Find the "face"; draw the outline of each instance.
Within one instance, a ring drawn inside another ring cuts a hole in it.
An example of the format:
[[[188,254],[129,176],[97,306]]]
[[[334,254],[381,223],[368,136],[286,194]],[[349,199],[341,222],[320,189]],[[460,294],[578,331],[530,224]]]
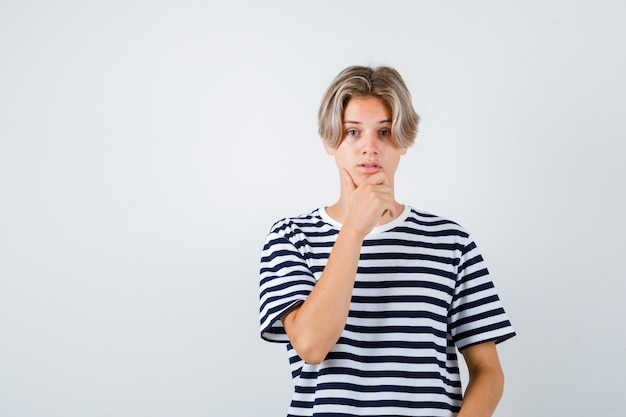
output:
[[[396,146],[391,133],[392,120],[390,111],[381,99],[374,97],[365,97],[361,98],[352,98],[345,107],[343,120],[344,138],[338,147],[334,148],[324,145],[327,153],[335,156],[336,163],[339,169],[345,169],[349,172],[357,186],[366,178],[375,172],[382,171],[386,174],[390,185],[393,185],[394,175],[402,155],[406,154],[407,148],[400,148]]]

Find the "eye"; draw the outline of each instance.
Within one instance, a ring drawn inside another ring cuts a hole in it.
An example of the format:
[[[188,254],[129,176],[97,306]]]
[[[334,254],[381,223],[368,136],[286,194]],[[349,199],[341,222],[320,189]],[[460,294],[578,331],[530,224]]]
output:
[[[348,129],[346,133],[347,135],[348,136],[356,136],[358,135],[358,131],[355,129],[349,129],[349,131]]]
[[[387,137],[391,136],[391,130],[387,129],[383,129],[378,133],[383,137]]]

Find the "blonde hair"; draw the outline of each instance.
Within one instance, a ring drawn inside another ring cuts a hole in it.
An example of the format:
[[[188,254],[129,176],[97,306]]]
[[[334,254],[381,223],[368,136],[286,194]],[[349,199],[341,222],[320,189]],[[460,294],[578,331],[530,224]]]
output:
[[[343,117],[345,108],[350,99],[356,97],[376,97],[382,100],[389,109],[392,115],[392,137],[396,146],[402,148],[408,148],[413,144],[418,130],[419,117],[413,107],[410,93],[399,73],[391,67],[383,66],[373,68],[364,66],[350,66],[340,72],[329,86],[324,95],[318,113],[318,131],[323,140],[332,148],[338,147],[344,138],[343,125]]]

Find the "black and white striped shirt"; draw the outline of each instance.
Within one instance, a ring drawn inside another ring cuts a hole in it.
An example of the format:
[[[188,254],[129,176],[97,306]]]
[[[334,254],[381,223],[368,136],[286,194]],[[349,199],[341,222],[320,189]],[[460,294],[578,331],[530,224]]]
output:
[[[265,240],[260,267],[260,322],[262,339],[274,342],[286,342],[295,388],[288,416],[455,416],[463,399],[456,351],[472,345],[489,341],[501,342],[515,335],[497,294],[481,255],[468,233],[454,222],[405,206],[403,214],[391,222],[373,229],[363,242],[347,323],[339,340],[321,364],[305,364],[290,344],[280,319],[289,310],[305,300],[321,275],[341,226],[322,209],[297,217],[284,219],[274,224]]]

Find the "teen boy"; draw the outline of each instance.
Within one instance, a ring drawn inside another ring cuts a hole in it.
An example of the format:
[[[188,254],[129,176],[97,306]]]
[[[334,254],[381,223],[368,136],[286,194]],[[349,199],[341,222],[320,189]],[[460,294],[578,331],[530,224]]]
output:
[[[344,69],[326,90],[319,112],[319,131],[327,153],[334,156],[339,171],[340,197],[334,205],[317,209],[308,214],[281,220],[274,224],[265,240],[260,267],[260,309],[261,337],[272,342],[286,342],[295,388],[288,416],[491,416],[501,396],[504,378],[495,345],[515,335],[494,288],[483,260],[470,235],[459,224],[399,203],[394,196],[394,176],[400,160],[416,137],[419,118],[412,106],[410,93],[398,72],[388,66],[375,68],[355,66]],[[463,354],[468,367],[469,383],[463,397],[457,360],[457,349]]]

